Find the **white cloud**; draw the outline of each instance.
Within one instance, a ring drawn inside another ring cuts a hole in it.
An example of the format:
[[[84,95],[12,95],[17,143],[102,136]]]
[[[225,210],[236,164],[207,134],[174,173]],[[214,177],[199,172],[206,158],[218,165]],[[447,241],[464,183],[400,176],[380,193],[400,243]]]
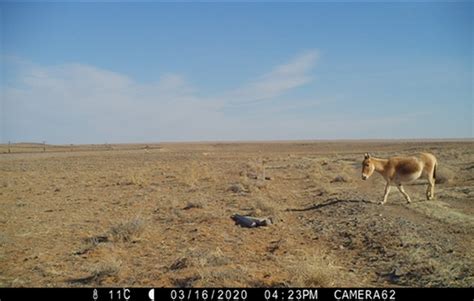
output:
[[[296,57],[289,62],[275,67],[269,72],[241,87],[219,96],[213,95],[206,97],[199,96],[197,89],[193,87],[179,74],[164,74],[156,83],[140,83],[125,75],[88,65],[75,63],[52,66],[40,66],[25,62],[16,62],[15,79],[9,78],[8,84],[4,89],[4,106],[6,119],[3,123],[2,141],[47,141],[51,143],[81,143],[128,142],[174,140],[206,140],[264,138],[251,136],[250,130],[261,126],[259,119],[248,118],[245,124],[246,115],[230,116],[224,113],[225,109],[239,104],[273,99],[293,89],[301,86],[311,81],[310,71],[314,68],[318,55],[316,51],[310,51]],[[277,104],[282,106],[281,112],[288,104],[281,101]]]
[[[181,76],[170,74],[164,75],[157,83],[147,84],[140,84],[128,77],[117,73],[82,64],[68,64],[59,66],[49,67],[36,66],[20,71],[20,76],[15,86],[8,86],[5,90],[5,101],[6,119],[3,140],[49,141],[53,143],[93,142],[97,143],[119,141],[138,141],[158,139],[168,133],[183,135],[190,121],[198,123],[203,119],[212,119],[215,112],[199,105],[199,101],[192,93],[192,89]]]
[[[275,67],[272,71],[254,80],[248,84],[230,93],[227,97],[231,99],[233,104],[250,103],[270,99],[281,95],[290,90],[309,83],[312,79],[309,73],[314,67],[319,57],[318,51],[313,50],[302,54],[294,58],[288,63]]]

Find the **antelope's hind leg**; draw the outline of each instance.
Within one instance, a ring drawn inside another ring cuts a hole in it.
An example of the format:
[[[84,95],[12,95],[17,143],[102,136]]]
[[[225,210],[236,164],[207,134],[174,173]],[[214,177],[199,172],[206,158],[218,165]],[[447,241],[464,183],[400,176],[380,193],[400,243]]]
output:
[[[429,183],[426,192],[427,201],[428,200],[432,200],[434,197],[434,190],[435,182],[434,178],[431,177],[428,179]]]

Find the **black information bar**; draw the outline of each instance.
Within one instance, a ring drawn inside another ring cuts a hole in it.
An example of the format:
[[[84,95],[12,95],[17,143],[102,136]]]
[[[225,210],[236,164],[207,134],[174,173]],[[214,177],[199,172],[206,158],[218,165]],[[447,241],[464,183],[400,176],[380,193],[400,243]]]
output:
[[[351,300],[362,301],[381,300],[385,301],[418,300],[474,301],[474,288],[469,288],[0,288],[0,301],[31,300],[70,300],[93,301],[156,301],[160,300],[179,301],[209,301],[232,300],[238,301],[257,300],[274,301],[309,300],[334,301]]]

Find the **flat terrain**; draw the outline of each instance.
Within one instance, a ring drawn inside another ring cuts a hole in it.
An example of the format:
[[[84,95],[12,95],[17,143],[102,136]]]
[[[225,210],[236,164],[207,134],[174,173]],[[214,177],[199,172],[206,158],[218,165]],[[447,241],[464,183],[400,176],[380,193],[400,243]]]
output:
[[[137,145],[44,146],[40,144],[20,144],[0,146],[0,286],[246,286],[381,286],[474,287],[474,145],[472,141],[372,141],[245,143],[188,143]],[[404,187],[414,202],[408,206],[399,192],[393,188],[386,205],[378,205],[383,193],[384,181],[377,173],[367,181],[361,181],[360,172],[363,155],[367,151],[380,157],[428,151],[436,155],[439,161],[438,180],[433,201],[425,201],[425,180]],[[272,219],[273,225],[249,229],[235,225],[230,216],[235,213]]]

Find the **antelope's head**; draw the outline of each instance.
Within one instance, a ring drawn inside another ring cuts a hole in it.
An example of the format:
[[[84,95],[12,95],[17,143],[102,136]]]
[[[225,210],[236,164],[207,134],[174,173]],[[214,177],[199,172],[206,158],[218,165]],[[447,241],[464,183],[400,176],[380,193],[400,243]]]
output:
[[[362,178],[363,180],[367,180],[373,173],[375,169],[375,166],[372,158],[369,153],[367,153],[364,155],[364,159],[362,163]]]

